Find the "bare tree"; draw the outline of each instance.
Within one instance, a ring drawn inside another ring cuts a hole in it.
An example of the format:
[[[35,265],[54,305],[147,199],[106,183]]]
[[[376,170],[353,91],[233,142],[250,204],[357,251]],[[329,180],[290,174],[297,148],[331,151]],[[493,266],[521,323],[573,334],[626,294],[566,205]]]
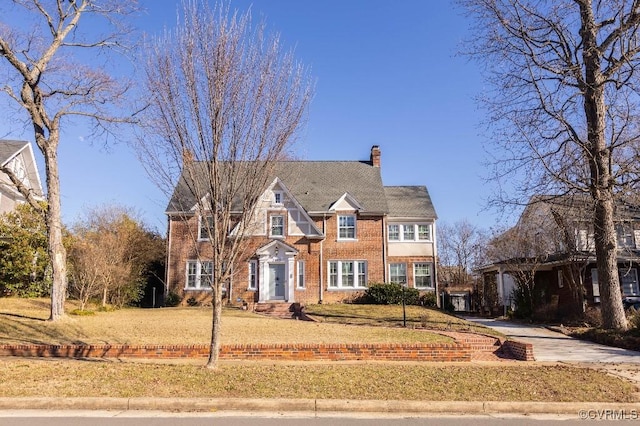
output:
[[[70,258],[72,265],[71,283],[72,295],[80,299],[83,307],[88,299],[101,295],[102,306],[109,304],[119,307],[139,301],[147,280],[147,275],[153,262],[163,258],[165,254],[164,242],[156,233],[146,229],[142,222],[131,209],[116,205],[107,205],[87,210],[85,218],[74,226],[74,239],[70,252]]]
[[[472,269],[481,265],[484,261],[484,250],[486,242],[486,236],[483,230],[465,219],[451,224],[443,222],[438,225],[438,255],[439,265],[446,268],[449,273],[445,274],[439,273],[440,280],[447,277],[454,283],[462,284],[466,283],[470,280]]]
[[[233,265],[241,258],[246,246],[246,235],[252,231],[256,204],[272,178],[272,165],[288,154],[312,96],[312,85],[306,70],[295,62],[292,53],[283,51],[277,36],[266,36],[264,25],[252,27],[249,13],[230,13],[229,7],[221,4],[212,9],[200,2],[184,2],[177,29],[158,39],[147,50],[147,90],[152,105],[146,110],[149,126],[141,139],[141,155],[151,176],[165,189],[176,190],[173,201],[182,212],[192,210],[203,218],[209,243],[207,252],[197,255],[212,261],[211,281],[213,314],[210,353],[207,366],[216,369],[220,343],[220,327],[223,285],[234,271]],[[198,231],[191,230],[194,242]]]
[[[552,194],[575,193],[590,194],[594,203],[593,219],[598,273],[601,291],[604,327],[616,329],[627,329],[617,271],[616,235],[614,228],[614,199],[619,191],[628,191],[623,186],[638,182],[638,163],[632,156],[637,153],[639,136],[637,67],[640,63],[639,51],[640,2],[636,0],[561,0],[552,2],[529,0],[460,0],[476,23],[469,53],[484,63],[492,89],[485,98],[493,128],[496,152],[495,175],[497,179],[511,178],[508,186],[516,189],[514,202],[526,199],[533,193]]]
[[[94,124],[95,136],[105,130],[102,124],[121,120],[110,107],[122,98],[127,88],[102,70],[100,62],[92,66],[83,61],[83,51],[94,51],[119,46],[119,39],[128,33],[122,26],[121,15],[130,14],[134,9],[137,2],[130,0],[60,0],[44,2],[40,0],[13,0],[9,6],[11,14],[5,9],[0,27],[0,68],[8,78],[1,89],[25,113],[32,128],[35,141],[45,159],[47,196],[46,210],[42,208],[29,190],[13,172],[6,168],[2,169],[30,204],[45,216],[48,238],[48,252],[52,263],[51,320],[59,320],[64,314],[64,304],[67,287],[66,251],[62,241],[60,186],[58,163],[58,149],[65,123],[71,118],[88,119]],[[91,27],[82,25],[85,21],[96,23],[99,17],[115,30],[107,35],[90,32]],[[19,9],[26,15],[33,26],[26,28],[17,23],[13,28],[9,26],[10,19]],[[5,1],[1,7],[8,7]]]

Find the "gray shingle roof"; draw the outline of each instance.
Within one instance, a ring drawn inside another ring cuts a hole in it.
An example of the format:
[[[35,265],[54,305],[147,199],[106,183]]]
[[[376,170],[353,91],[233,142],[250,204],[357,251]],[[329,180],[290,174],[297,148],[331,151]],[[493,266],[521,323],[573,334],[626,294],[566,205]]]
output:
[[[276,177],[280,179],[304,209],[310,213],[328,212],[332,204],[337,201],[346,193],[353,197],[362,207],[361,213],[406,217],[437,218],[426,187],[422,186],[383,187],[380,168],[372,166],[369,161],[285,161],[276,163],[273,175],[269,180],[270,184]],[[181,177],[167,208],[167,214],[188,210],[197,203]]]
[[[437,215],[426,186],[386,186],[384,188],[389,209],[389,215],[393,217],[414,218],[428,217],[427,218],[437,219]]]
[[[0,140],[0,165],[4,164],[17,152],[21,150],[24,146],[29,143],[25,141],[7,140]]]

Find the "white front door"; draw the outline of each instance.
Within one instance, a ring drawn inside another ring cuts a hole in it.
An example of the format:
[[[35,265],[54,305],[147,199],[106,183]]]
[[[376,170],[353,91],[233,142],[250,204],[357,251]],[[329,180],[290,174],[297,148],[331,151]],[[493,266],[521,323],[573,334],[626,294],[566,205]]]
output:
[[[269,264],[269,300],[285,300],[285,264]]]

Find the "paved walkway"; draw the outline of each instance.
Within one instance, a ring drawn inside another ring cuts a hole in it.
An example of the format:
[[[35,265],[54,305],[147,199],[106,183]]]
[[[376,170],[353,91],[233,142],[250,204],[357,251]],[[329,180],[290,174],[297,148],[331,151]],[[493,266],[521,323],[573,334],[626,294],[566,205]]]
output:
[[[640,352],[601,345],[586,341],[576,339],[554,331],[538,326],[484,318],[466,317],[466,319],[494,329],[516,340],[532,344],[536,361],[565,362],[621,363],[635,363],[640,364]]]

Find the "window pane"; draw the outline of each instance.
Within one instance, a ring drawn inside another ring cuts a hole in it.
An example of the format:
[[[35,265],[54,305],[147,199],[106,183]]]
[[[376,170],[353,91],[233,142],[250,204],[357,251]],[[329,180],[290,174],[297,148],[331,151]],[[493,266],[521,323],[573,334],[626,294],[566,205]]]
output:
[[[282,216],[272,216],[271,219],[271,235],[276,236],[283,236],[284,234],[284,217]]]
[[[249,266],[249,288],[254,289],[257,287],[257,262],[255,261],[250,261]]]
[[[358,286],[361,287],[365,287],[367,286],[366,277],[366,262],[362,261],[358,263]]]
[[[415,229],[414,225],[410,224],[412,225],[403,225],[403,237],[405,241],[411,241],[415,240]]]
[[[189,288],[195,288],[196,286],[197,270],[197,266],[196,262],[187,262],[187,281],[186,286]]]
[[[338,266],[337,262],[330,262],[329,265],[329,287],[337,287],[338,283]]]
[[[339,239],[355,239],[355,216],[338,216],[339,226]]]
[[[305,286],[305,262],[303,261],[298,261],[298,287],[300,288],[304,288]]]
[[[353,262],[342,262],[342,286],[347,287],[354,287],[354,266]]]
[[[431,264],[427,263],[415,263],[414,266],[414,273],[415,287],[426,288],[433,288],[431,277]]]
[[[388,228],[388,237],[389,241],[397,241],[400,239],[399,226],[400,225],[389,225]]]
[[[431,240],[431,236],[430,227],[431,226],[422,224],[423,225],[418,225],[418,239],[421,240]]]
[[[637,270],[634,268],[626,270],[621,269],[620,279],[620,283],[623,296],[633,296],[639,294],[638,289]]]
[[[200,218],[199,239],[209,239],[209,234],[211,231],[213,227],[213,217],[211,216],[208,216]]]
[[[207,288],[211,286],[213,278],[213,273],[212,262],[206,261],[201,263],[200,284],[200,288]]]
[[[395,283],[406,284],[406,265],[403,263],[394,263],[390,265],[390,282]]]

